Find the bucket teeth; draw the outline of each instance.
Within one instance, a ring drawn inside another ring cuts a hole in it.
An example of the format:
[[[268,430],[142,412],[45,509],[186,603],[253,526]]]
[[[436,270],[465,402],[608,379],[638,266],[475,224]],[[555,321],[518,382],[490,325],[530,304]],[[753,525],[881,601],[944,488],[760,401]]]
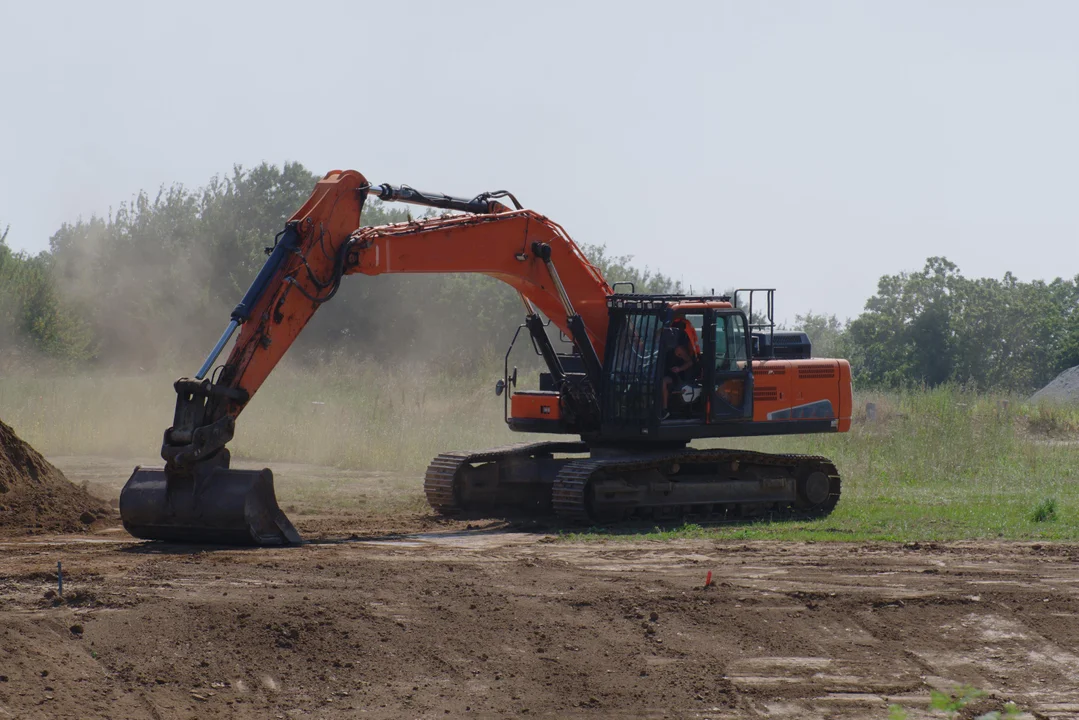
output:
[[[188,475],[168,473],[161,469],[145,469],[137,467],[121,492],[119,506],[122,522],[127,531],[138,538],[171,542],[266,546],[296,544],[301,541],[299,534],[277,504],[271,470],[237,470],[215,467]]]

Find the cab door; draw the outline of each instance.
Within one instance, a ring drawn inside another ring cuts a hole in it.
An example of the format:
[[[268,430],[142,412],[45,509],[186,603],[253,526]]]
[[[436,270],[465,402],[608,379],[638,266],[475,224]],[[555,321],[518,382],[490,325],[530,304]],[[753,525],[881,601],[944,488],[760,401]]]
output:
[[[753,377],[750,359],[750,335],[745,315],[739,309],[713,311],[706,327],[706,342],[712,362],[705,372],[711,371],[707,381],[710,391],[708,419],[710,423],[753,418]]]

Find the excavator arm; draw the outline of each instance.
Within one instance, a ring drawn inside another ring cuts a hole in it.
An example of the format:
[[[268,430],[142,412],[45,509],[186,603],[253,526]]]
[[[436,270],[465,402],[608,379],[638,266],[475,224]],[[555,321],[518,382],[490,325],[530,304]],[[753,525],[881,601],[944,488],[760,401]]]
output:
[[[300,537],[276,505],[270,471],[230,471],[227,444],[234,434],[236,419],[320,306],[334,297],[345,275],[405,273],[481,273],[505,282],[521,293],[532,332],[540,331],[539,312],[574,340],[584,364],[588,381],[598,384],[606,337],[608,284],[560,226],[532,210],[506,208],[497,198],[513,196],[503,192],[463,199],[386,185],[373,186],[356,171],[334,171],[318,182],[312,195],[278,235],[262,270],[231,314],[230,323],[195,376],[176,381],[177,401],[173,425],[165,433],[161,456],[167,461],[164,471],[136,469],[121,495],[121,516],[128,531],[141,538],[187,541],[278,543],[297,542]],[[371,194],[385,201],[399,201],[465,213],[378,227],[360,228],[361,209]],[[210,373],[219,355],[237,330],[239,335],[225,363]]]

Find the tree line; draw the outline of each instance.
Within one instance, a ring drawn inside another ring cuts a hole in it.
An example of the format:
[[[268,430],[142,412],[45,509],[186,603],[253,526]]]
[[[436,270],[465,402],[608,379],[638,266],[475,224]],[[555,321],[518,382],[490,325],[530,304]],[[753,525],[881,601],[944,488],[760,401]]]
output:
[[[0,233],[0,362],[14,357],[47,358],[56,363],[151,369],[202,355],[266,257],[263,252],[288,217],[305,202],[318,178],[299,163],[263,164],[250,169],[236,168],[198,188],[166,186],[153,195],[143,192],[104,215],[65,224],[50,238],[49,250],[35,256],[14,252],[7,244],[8,229]],[[859,387],[892,387],[953,382],[970,383],[981,389],[1025,391],[1042,386],[1062,370],[1079,364],[1079,279],[1023,282],[1008,273],[1002,279],[965,277],[945,258],[929,258],[921,271],[884,276],[859,317],[844,322],[833,315],[799,315],[794,325],[810,334],[817,357],[848,357]],[[297,357],[339,352],[380,362],[437,357],[444,368],[466,370],[486,353],[500,351],[522,318],[519,300],[507,286],[480,275],[403,275],[346,279],[337,297],[318,312],[298,342]],[[581,245],[609,281],[629,280],[639,292],[680,292],[680,283],[665,275],[637,267],[630,256],[610,254],[604,246]],[[365,226],[407,220],[410,211],[370,200],[363,213]]]
[[[247,170],[239,167],[195,190],[179,185],[161,188],[154,196],[143,191],[107,214],[64,224],[49,240],[49,250],[33,257],[15,252],[0,239],[0,362],[15,355],[134,369],[171,368],[204,354],[266,258],[264,251],[292,214],[306,201],[319,178],[297,162],[276,166],[264,164]],[[468,369],[484,354],[501,349],[521,321],[521,301],[509,287],[486,276],[439,274],[346,278],[333,302],[321,307],[289,355],[297,359],[335,352],[387,362],[409,358],[438,359],[445,368]],[[603,246],[583,246],[606,276],[632,281],[641,292],[678,292],[681,284],[663,275],[635,267],[630,256],[611,255]],[[411,210],[369,198],[362,215],[364,226],[408,221]]]
[[[969,383],[979,389],[1024,392],[1042,387],[1062,371],[1079,365],[1079,278],[1023,282],[1009,272],[1002,278],[966,278],[955,264],[942,257],[930,257],[920,271],[885,276],[879,279],[877,293],[867,300],[863,313],[847,323],[841,323],[833,316],[813,316],[798,318],[811,337],[819,338],[822,349],[850,359],[859,384],[870,387],[935,386],[945,383]]]

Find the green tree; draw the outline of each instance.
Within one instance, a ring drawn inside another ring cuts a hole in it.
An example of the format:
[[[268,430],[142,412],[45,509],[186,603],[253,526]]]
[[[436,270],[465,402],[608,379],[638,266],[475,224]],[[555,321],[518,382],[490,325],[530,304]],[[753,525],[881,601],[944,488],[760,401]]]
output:
[[[88,359],[94,355],[95,346],[91,331],[71,306],[60,299],[52,277],[51,258],[46,252],[33,257],[23,253],[16,253],[7,245],[8,227],[0,235],[0,346],[19,353],[35,353],[62,360],[73,361]]]
[[[882,277],[876,294],[867,302],[865,312],[849,324],[846,341],[858,381],[867,385],[899,386],[921,383],[936,385],[947,381],[969,383],[984,389],[1027,391],[1044,385],[1062,370],[1079,363],[1079,279],[1022,282],[1009,272],[1001,279],[963,277],[955,265],[942,258],[929,258],[923,271]]]
[[[834,315],[808,313],[804,315],[795,315],[794,329],[803,331],[809,336],[812,346],[814,356],[822,358],[846,358],[849,350],[845,325]]]
[[[229,176],[212,178],[205,187],[193,190],[180,185],[161,188],[153,197],[143,191],[105,216],[63,225],[50,241],[56,276],[68,298],[86,309],[95,335],[101,339],[102,360],[149,367],[178,355],[187,358],[201,355],[265,261],[265,251],[287,220],[307,199],[318,178],[296,162],[277,167],[264,163],[249,170],[236,166]],[[320,314],[330,316],[304,336],[306,346],[348,343],[350,326],[367,311],[361,296],[358,303],[334,302]],[[386,211],[376,199],[365,210],[365,222],[404,221],[405,212]]]
[[[935,385],[950,379],[953,362],[952,331],[950,324],[953,296],[959,277],[957,267],[944,258],[929,258],[921,272],[885,276],[880,279],[877,293],[867,301],[865,312],[849,324],[850,347],[856,352],[855,365],[859,379],[866,384],[892,386],[921,382]]]
[[[600,272],[610,285],[619,282],[632,282],[636,293],[649,294],[677,293],[682,292],[682,283],[661,273],[652,271],[646,267],[642,269],[633,265],[633,255],[609,255],[606,246],[602,244],[581,244],[582,251]],[[628,292],[628,288],[618,287],[619,292]]]

